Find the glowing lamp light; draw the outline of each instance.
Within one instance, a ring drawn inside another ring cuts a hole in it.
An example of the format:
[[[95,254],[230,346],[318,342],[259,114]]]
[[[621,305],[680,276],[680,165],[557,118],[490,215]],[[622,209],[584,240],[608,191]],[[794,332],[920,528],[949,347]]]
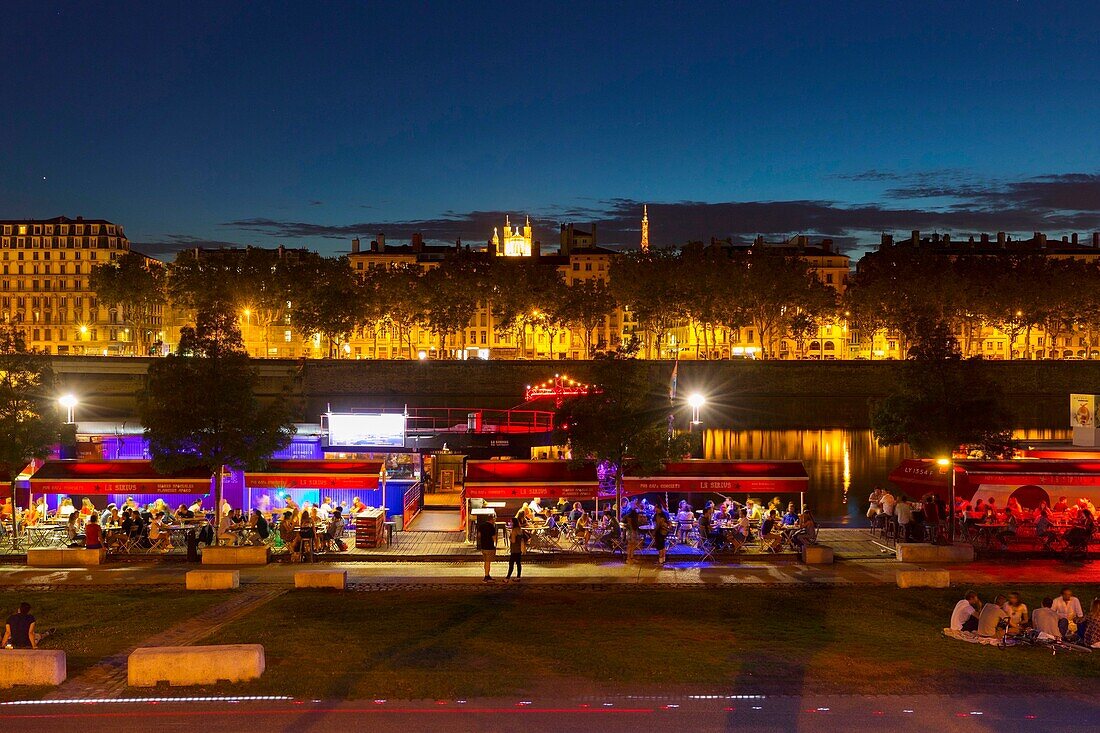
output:
[[[940,458],[935,462],[940,466],[944,467],[949,466],[951,462],[950,459],[944,458]]]
[[[420,350],[418,353],[418,359],[423,361],[427,359],[428,353],[424,350]]]
[[[697,409],[701,407],[705,404],[706,400],[702,394],[698,393],[692,393],[688,398],[688,404],[693,408]]]
[[[66,422],[71,424],[75,422],[74,416],[75,408],[78,404],[78,400],[76,396],[70,393],[67,393],[58,398],[58,403],[67,410],[67,418]]]

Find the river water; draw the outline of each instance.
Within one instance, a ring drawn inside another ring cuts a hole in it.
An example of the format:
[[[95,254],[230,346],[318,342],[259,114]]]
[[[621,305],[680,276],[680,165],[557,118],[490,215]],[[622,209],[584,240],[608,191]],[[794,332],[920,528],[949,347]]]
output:
[[[807,504],[819,520],[831,526],[861,526],[866,524],[867,499],[875,485],[886,485],[888,475],[903,459],[911,455],[906,446],[883,447],[878,444],[868,429],[765,430],[737,430],[714,428],[704,431],[703,447],[705,459],[734,460],[797,459],[803,461],[809,477],[809,492],[806,498]],[[1015,433],[1016,438],[1030,440],[1069,440],[1070,430],[1020,430]]]

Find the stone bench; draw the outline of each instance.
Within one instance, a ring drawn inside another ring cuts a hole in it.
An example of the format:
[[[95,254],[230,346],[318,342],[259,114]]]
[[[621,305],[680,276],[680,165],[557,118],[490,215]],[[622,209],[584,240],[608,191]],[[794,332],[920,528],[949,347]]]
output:
[[[10,688],[17,685],[38,686],[56,686],[65,681],[67,674],[66,654],[61,650],[15,650],[1,649],[0,654],[0,688]]]
[[[127,663],[128,685],[135,687],[151,687],[163,682],[173,686],[201,685],[214,684],[222,681],[237,682],[259,678],[265,669],[264,646],[256,644],[138,648],[129,655]]]
[[[269,548],[265,545],[259,546],[210,546],[203,549],[201,553],[201,560],[203,565],[267,565],[269,558]]]
[[[897,559],[902,562],[919,564],[952,563],[965,563],[974,561],[974,547],[968,544],[942,545],[936,545],[924,543],[899,543],[896,549]]]
[[[816,544],[803,546],[801,550],[801,561],[806,564],[832,564],[834,561],[834,553],[831,547]]]
[[[342,590],[346,590],[347,576],[347,571],[317,570],[305,570],[294,572],[294,582],[295,588],[330,588]]]
[[[187,572],[185,582],[187,590],[223,590],[240,588],[239,571],[235,570],[193,570]]]
[[[941,569],[933,570],[918,569],[916,570],[897,570],[896,575],[896,583],[899,588],[915,588],[919,587],[940,588],[950,588],[950,571]]]
[[[32,548],[27,550],[27,565],[33,567],[86,567],[104,564],[106,555],[105,549],[65,548]]]

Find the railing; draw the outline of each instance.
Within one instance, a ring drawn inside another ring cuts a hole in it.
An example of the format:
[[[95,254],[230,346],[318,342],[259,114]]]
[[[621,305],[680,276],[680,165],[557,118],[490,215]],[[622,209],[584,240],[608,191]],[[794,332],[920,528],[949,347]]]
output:
[[[421,503],[423,492],[423,488],[421,482],[415,482],[406,489],[403,500],[403,530],[407,530],[415,518],[421,511]]]
[[[441,408],[409,408],[407,412],[407,433],[414,433],[531,433],[548,432],[554,429],[553,412],[545,410],[492,409],[470,408]]]

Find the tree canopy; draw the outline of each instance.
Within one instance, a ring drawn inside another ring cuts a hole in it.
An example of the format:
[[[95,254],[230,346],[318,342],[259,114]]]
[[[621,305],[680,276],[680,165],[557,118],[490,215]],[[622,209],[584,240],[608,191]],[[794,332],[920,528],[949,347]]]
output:
[[[0,476],[14,489],[15,478],[32,459],[48,457],[52,444],[57,442],[61,423],[54,392],[55,380],[48,356],[28,349],[22,331],[8,324],[0,324]]]
[[[129,326],[134,341],[137,345],[136,354],[146,355],[151,345],[161,340],[155,319],[156,311],[166,303],[166,271],[163,265],[136,252],[126,252],[114,260],[95,267],[91,273],[90,286],[101,303],[120,312],[120,322]]]

